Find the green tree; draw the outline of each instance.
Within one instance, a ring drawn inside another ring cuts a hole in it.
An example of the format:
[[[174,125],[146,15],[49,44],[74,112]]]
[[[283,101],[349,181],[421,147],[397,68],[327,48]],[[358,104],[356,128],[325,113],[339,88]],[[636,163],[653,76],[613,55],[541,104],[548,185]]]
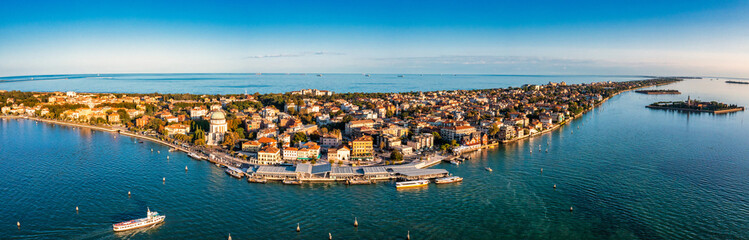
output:
[[[291,142],[292,144],[296,144],[300,142],[306,142],[307,140],[307,136],[305,133],[301,132],[295,132]]]
[[[224,140],[222,144],[222,145],[226,146],[230,149],[233,149],[239,139],[237,133],[233,132],[226,132],[224,135]]]
[[[399,161],[403,160],[403,156],[399,151],[393,150],[390,155],[390,159],[395,161]]]

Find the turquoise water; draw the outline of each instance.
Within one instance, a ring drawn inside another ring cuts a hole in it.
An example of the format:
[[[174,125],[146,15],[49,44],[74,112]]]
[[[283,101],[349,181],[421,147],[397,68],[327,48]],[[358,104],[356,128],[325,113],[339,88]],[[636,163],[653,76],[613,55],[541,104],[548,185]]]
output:
[[[337,239],[404,239],[408,230],[413,239],[749,239],[749,121],[746,111],[727,115],[692,114],[646,109],[644,105],[656,101],[692,98],[721,101],[749,106],[749,85],[727,85],[721,81],[689,80],[661,88],[673,88],[683,91],[682,95],[645,95],[628,92],[614,97],[600,107],[552,134],[478,153],[468,163],[458,166],[443,164],[437,166],[465,178],[464,183],[409,190],[396,190],[391,182],[362,186],[326,184],[287,186],[275,183],[253,184],[232,178],[211,164],[193,160],[181,153],[168,153],[166,147],[150,143],[134,143],[132,138],[84,129],[44,124],[26,120],[0,120],[0,170],[4,179],[0,182],[0,238],[63,239],[225,239],[230,232],[233,239],[326,239],[329,232]],[[118,234],[111,231],[111,223],[144,216],[146,207],[166,215],[166,222],[155,228]],[[351,225],[355,216],[359,222],[358,230]],[[301,224],[301,234],[294,231],[297,223]],[[15,225],[16,220],[22,223],[20,231]],[[483,171],[488,165],[494,172]]]
[[[0,77],[0,89],[28,91],[76,91],[80,92],[175,93],[224,94],[255,93],[279,93],[312,88],[337,92],[397,92],[443,90],[518,87],[524,84],[545,84],[550,81],[557,82],[578,83],[598,81],[622,81],[644,79],[640,76],[575,76],[553,75],[471,75],[407,74],[400,77],[396,74],[372,74],[368,77],[361,74],[324,74],[320,77],[315,74],[251,74],[97,74],[53,75],[6,77]]]

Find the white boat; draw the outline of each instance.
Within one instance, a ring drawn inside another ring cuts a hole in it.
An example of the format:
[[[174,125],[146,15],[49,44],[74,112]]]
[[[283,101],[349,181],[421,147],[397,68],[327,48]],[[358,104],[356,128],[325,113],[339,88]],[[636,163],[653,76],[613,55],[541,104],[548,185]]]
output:
[[[397,182],[396,184],[396,188],[400,189],[401,188],[405,188],[418,187],[427,186],[429,182],[428,180],[417,180],[413,181],[409,181]]]
[[[450,163],[454,165],[460,165],[460,162],[455,160],[451,160]]]
[[[124,231],[144,227],[151,226],[163,222],[166,216],[161,215],[157,212],[151,212],[149,208],[147,211],[147,217],[139,219],[122,222],[113,225],[113,231]]]
[[[191,152],[187,154],[189,155],[188,156],[195,159],[200,160],[202,160],[202,157],[195,153]]]
[[[489,167],[485,167],[485,171],[486,170],[490,172],[494,171]]]
[[[175,148],[171,148],[167,151],[172,152],[177,151],[177,149]]]
[[[460,182],[464,179],[461,177],[455,176],[451,176],[449,177],[437,178],[435,181],[435,183],[440,184],[452,183],[459,182]]]

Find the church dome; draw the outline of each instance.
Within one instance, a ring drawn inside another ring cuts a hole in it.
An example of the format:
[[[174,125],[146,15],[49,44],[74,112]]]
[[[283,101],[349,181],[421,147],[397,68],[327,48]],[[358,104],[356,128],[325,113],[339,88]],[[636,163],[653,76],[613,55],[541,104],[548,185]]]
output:
[[[215,111],[210,114],[210,119],[213,120],[225,120],[225,114],[221,111]]]

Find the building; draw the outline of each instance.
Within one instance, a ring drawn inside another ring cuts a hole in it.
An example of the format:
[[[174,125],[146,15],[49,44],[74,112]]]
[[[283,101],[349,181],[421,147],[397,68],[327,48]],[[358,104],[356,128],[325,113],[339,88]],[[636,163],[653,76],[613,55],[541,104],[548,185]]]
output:
[[[432,134],[428,133],[425,133],[413,136],[411,140],[407,141],[406,145],[411,147],[415,150],[419,150],[428,149],[432,148],[434,145],[434,137]]]
[[[224,112],[220,110],[216,110],[210,113],[209,131],[206,135],[206,145],[217,145],[224,141],[224,136],[227,130],[227,125]]]
[[[320,138],[320,142],[322,147],[330,148],[339,146],[342,142],[341,143],[341,138],[339,135],[327,134]]]
[[[365,135],[356,139],[352,141],[351,159],[356,160],[373,160],[373,137]]]
[[[298,148],[290,147],[288,147],[283,150],[283,160],[290,161],[297,160],[298,154]]]
[[[187,135],[190,131],[190,126],[185,124],[173,124],[165,127],[165,129],[170,136],[176,134],[182,134]]]
[[[257,152],[259,153],[258,154],[258,164],[262,164],[267,165],[280,163],[281,158],[280,155],[280,151],[278,148],[274,147],[267,147]]]
[[[374,121],[369,119],[365,120],[351,121],[345,124],[345,134],[352,134],[353,129],[360,128],[373,128],[374,126]]]
[[[262,144],[257,141],[247,141],[243,143],[242,142],[241,148],[242,146],[242,151],[249,152],[257,152],[261,149],[262,145]]]
[[[203,117],[207,115],[208,111],[208,110],[202,107],[195,107],[190,110],[190,118],[194,120],[203,118]]]
[[[120,116],[118,114],[114,113],[113,113],[107,116],[107,118],[108,122],[111,123],[119,123],[120,121]]]
[[[329,149],[327,154],[328,160],[338,161],[339,160],[349,160],[350,158],[350,149],[344,146],[343,147],[336,149]]]
[[[454,140],[458,141],[464,136],[466,136],[474,132],[476,132],[476,128],[469,126],[454,126],[452,127],[448,127],[442,128],[440,133],[443,139],[444,139],[448,141]]]

